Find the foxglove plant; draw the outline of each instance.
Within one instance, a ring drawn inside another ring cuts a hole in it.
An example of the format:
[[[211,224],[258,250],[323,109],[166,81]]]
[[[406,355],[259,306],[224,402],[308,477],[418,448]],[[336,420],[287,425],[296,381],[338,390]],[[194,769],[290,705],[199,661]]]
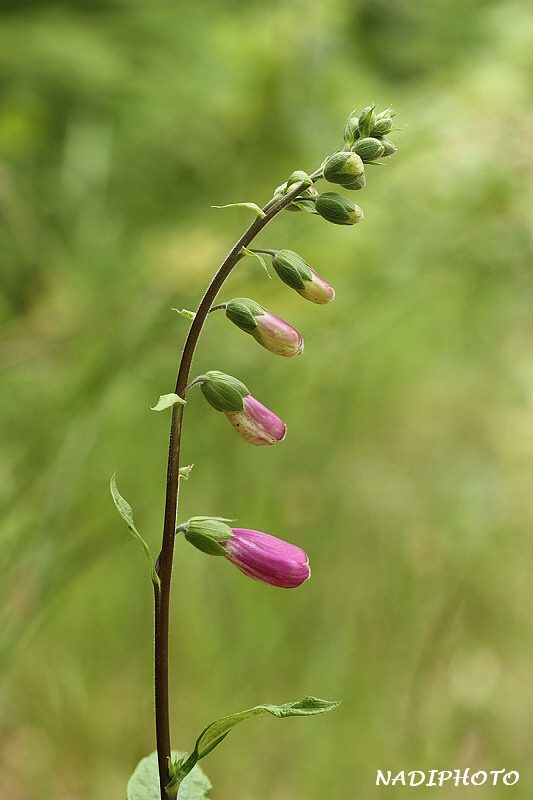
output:
[[[302,354],[303,338],[292,326],[250,298],[235,298],[213,305],[231,271],[245,255],[257,257],[268,272],[264,256],[270,256],[273,269],[281,281],[312,303],[324,305],[334,299],[334,290],[298,253],[288,250],[250,248],[255,237],[282,211],[305,211],[337,225],[354,225],[363,219],[363,210],[344,195],[329,191],[320,194],[315,187],[320,178],[348,190],[361,190],[366,184],[365,166],[397,151],[387,136],[394,128],[394,111],[390,108],[378,114],[370,105],[359,114],[353,111],[344,125],[344,147],[326,158],[321,167],[311,174],[295,170],[287,181],[274,190],[272,199],[262,208],[251,202],[228,204],[250,208],[257,216],[235,244],[212,279],[196,312],[179,312],[192,320],[183,350],[174,393],[162,395],[153,410],[172,409],[162,549],[154,563],[147,544],[135,526],[132,509],[118,491],[114,475],[111,481],[112,497],[131,534],[138,539],[148,558],[155,602],[155,717],[157,750],[139,762],[127,786],[127,800],[201,800],[208,797],[212,785],[197,763],[216,747],[237,723],[264,713],[280,717],[313,715],[334,709],[339,703],[306,696],[302,701],[280,705],[261,705],[217,720],[202,731],[190,755],[171,750],[169,722],[168,675],[169,600],[175,540],[178,535],[204,554],[223,557],[251,579],[279,588],[296,588],[310,578],[308,557],[302,548],[258,530],[230,527],[230,520],[219,517],[196,516],[178,524],[178,498],[181,479],[187,479],[192,467],[180,467],[180,452],[186,394],[197,385],[210,405],[225,415],[236,432],[246,441],[257,446],[271,446],[285,438],[285,423],[251,394],[244,382],[215,369],[189,380],[193,356],[202,329],[210,313],[222,309],[229,320],[272,353],[286,357]]]

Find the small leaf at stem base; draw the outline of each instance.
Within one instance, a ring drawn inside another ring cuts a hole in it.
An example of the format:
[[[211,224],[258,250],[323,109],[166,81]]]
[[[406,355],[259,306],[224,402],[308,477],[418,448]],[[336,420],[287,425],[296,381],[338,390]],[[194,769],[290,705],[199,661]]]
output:
[[[280,718],[295,716],[309,716],[328,712],[338,707],[342,701],[327,701],[311,696],[307,696],[300,701],[279,705],[263,704],[229,716],[221,718],[208,726],[204,730],[197,739],[194,750],[188,758],[180,764],[174,764],[175,774],[166,788],[170,789],[184,779],[195,766],[199,760],[207,755],[220,744],[234,726],[245,720],[267,713]],[[177,800],[181,800],[179,794]]]
[[[127,789],[127,800],[160,800],[160,785],[157,752],[153,752],[139,762],[128,782]],[[169,797],[179,800],[204,800],[208,798],[212,786],[210,781],[200,767],[196,766],[181,783],[178,790],[172,794],[170,789]],[[173,751],[172,758],[175,762],[185,758],[187,754]]]

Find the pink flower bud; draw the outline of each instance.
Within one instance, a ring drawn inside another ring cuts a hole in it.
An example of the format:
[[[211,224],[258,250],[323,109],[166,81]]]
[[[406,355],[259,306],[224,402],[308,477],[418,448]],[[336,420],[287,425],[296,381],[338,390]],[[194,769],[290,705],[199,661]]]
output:
[[[226,410],[224,412],[230,423],[241,437],[250,443],[259,446],[272,445],[281,440],[285,437],[286,427],[283,421],[251,395],[249,394],[242,397],[243,409],[234,411]]]
[[[270,312],[265,311],[264,313],[255,317],[256,327],[251,333],[258,343],[273,353],[283,356],[294,356],[302,353],[304,348],[303,340],[300,334],[295,329],[282,319]]]
[[[333,300],[335,296],[335,292],[332,286],[329,284],[311,268],[309,268],[311,273],[311,280],[306,280],[305,285],[303,289],[297,289],[298,293],[307,300],[319,304],[325,304]]]
[[[264,583],[282,588],[294,588],[299,586],[310,577],[310,569],[307,555],[301,548],[265,533],[253,530],[236,528],[232,529],[233,537],[220,543],[226,551],[226,558],[248,577]]]

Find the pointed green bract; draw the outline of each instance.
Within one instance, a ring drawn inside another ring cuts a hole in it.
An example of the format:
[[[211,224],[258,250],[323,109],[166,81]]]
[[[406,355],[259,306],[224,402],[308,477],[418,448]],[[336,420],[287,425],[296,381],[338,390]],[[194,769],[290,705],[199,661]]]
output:
[[[193,320],[197,313],[184,308],[182,309],[172,308],[171,310],[175,311],[186,318]]]
[[[155,751],[140,761],[130,778],[127,787],[127,800],[161,800],[157,752]],[[178,800],[204,800],[209,797],[212,784],[199,766],[195,766],[188,776],[183,779],[176,794],[169,792],[169,796]],[[185,758],[187,754],[173,751],[172,757],[175,762]]]
[[[113,500],[120,515],[126,523],[129,531],[140,543],[146,555],[150,565],[151,577],[153,583],[158,586],[160,583],[159,577],[156,572],[154,564],[148,545],[137,530],[134,523],[132,509],[128,502],[124,499],[117,489],[115,477],[116,473],[114,473],[110,482],[110,489]]]
[[[272,279],[265,261],[261,254],[253,250],[243,247],[239,253],[248,256],[252,256],[258,259],[270,280]]]
[[[221,209],[225,208],[238,207],[245,207],[255,211],[258,218],[263,218],[266,216],[262,209],[255,203],[251,202],[243,202],[239,203],[234,203],[222,205],[215,205],[211,207]]]
[[[154,407],[151,407],[151,410],[156,411],[161,411],[178,404],[185,405],[186,401],[178,395],[174,393],[170,393],[168,394],[160,396],[158,401]]]
[[[268,713],[276,717],[281,718],[296,716],[310,716],[328,712],[338,707],[342,701],[328,701],[309,696],[300,701],[277,706],[269,704],[259,705],[250,709],[219,719],[210,725],[201,733],[196,742],[194,750],[188,758],[181,764],[176,766],[176,773],[166,788],[177,785],[194,768],[198,761],[210,753],[225,738],[232,728],[241,722],[263,714]]]

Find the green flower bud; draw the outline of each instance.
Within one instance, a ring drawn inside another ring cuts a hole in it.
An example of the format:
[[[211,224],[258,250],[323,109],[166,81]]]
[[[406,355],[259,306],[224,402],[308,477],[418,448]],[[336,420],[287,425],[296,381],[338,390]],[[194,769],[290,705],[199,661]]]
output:
[[[371,129],[376,125],[376,115],[373,107],[367,106],[369,107],[364,108],[360,114],[358,120],[358,124],[359,134],[361,138],[368,137]]]
[[[358,154],[364,163],[367,163],[373,161],[383,155],[384,147],[380,140],[372,137],[365,137],[356,141],[352,147],[352,151]]]
[[[248,333],[254,331],[257,326],[256,315],[263,315],[265,311],[262,306],[250,299],[246,298],[234,298],[226,304],[225,312],[227,317],[242,330]]]
[[[285,249],[276,253],[272,260],[272,265],[281,280],[290,287],[298,291],[305,289],[306,285],[306,281],[312,281],[312,273],[310,268],[301,256],[292,250]]]
[[[375,125],[370,132],[370,136],[378,138],[383,136],[389,132],[390,132],[394,124],[392,118],[388,117],[384,117],[377,120]]]
[[[286,183],[287,188],[297,183],[302,182],[306,184],[306,186],[312,186],[312,181],[309,175],[305,172],[301,170],[297,170],[292,173]]]
[[[393,155],[397,151],[397,147],[393,143],[393,142],[388,139],[383,137],[381,140],[384,150],[382,154],[383,157],[387,157]]]
[[[214,370],[206,373],[203,377],[200,383],[201,390],[208,402],[218,411],[239,411],[244,409],[243,398],[251,393],[246,386],[236,378],[219,371]]]
[[[320,195],[315,204],[316,211],[326,220],[335,224],[346,225],[352,225],[357,223],[364,218],[363,210],[357,205],[347,198],[336,193],[327,192]]]
[[[234,535],[231,528],[227,523],[231,521],[215,517],[209,517],[197,516],[190,519],[183,526],[179,526],[178,531],[183,529],[185,539],[199,550],[210,555],[220,555],[224,556],[228,553],[221,543],[233,538]]]
[[[358,117],[355,111],[353,111],[349,118],[346,121],[343,130],[343,135],[345,143],[349,147],[359,138]]]
[[[358,178],[364,173],[364,166],[360,157],[355,153],[347,151],[340,151],[328,157],[324,163],[324,177],[327,181],[344,186],[349,188],[351,183]]]

